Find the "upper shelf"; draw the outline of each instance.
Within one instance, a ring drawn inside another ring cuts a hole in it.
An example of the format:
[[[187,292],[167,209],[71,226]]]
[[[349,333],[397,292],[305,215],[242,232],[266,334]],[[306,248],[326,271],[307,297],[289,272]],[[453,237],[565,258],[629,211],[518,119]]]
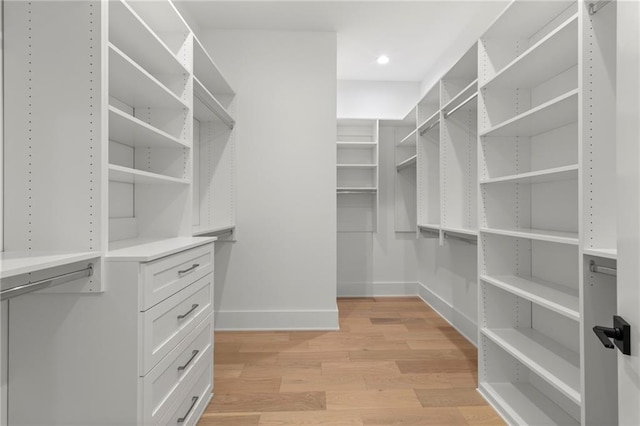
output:
[[[112,44],[109,44],[109,94],[124,103],[132,107],[154,107],[178,109],[188,108],[187,104],[168,89],[159,81]]]
[[[357,148],[368,149],[375,148],[377,144],[376,142],[353,142],[341,141],[337,141],[337,147],[340,148]]]
[[[501,229],[497,228],[483,228],[479,230],[484,233],[500,235],[543,241],[565,244],[572,245],[578,245],[579,241],[577,233],[527,228]]]
[[[560,26],[507,65],[491,79],[482,86],[486,89],[508,87],[531,88],[578,64],[578,19],[577,14],[571,17]]]
[[[116,182],[142,184],[172,184],[187,185],[191,182],[187,179],[182,179],[150,172],[112,164],[109,164],[109,180]]]
[[[513,2],[509,5],[485,34],[482,39],[505,38],[511,38],[528,39],[565,10],[575,5],[575,1],[567,0],[558,0],[554,1],[521,1]]]
[[[215,96],[234,96],[235,93],[211,58],[198,39],[194,35],[194,74],[206,89]]]
[[[111,0],[109,4],[109,41],[151,74],[187,74],[188,72],[166,45],[138,15],[129,5],[120,0]]]
[[[398,146],[403,146],[401,147],[408,146],[415,146],[416,144],[416,135],[417,129],[413,129],[411,132],[398,143]]]
[[[439,125],[440,119],[440,111],[437,111],[430,116],[421,123],[419,124],[418,129],[420,136],[422,136],[427,132],[435,128]]]
[[[215,97],[201,82],[198,78],[194,76],[194,95],[201,104],[194,102],[194,116],[201,121],[213,121],[216,117],[222,121],[228,128],[232,129],[235,125],[235,120]]]
[[[397,165],[397,171],[400,171],[406,168],[413,167],[415,167],[417,162],[417,155],[414,155],[401,162]]]
[[[109,106],[109,139],[132,147],[180,148],[189,147],[188,144],[172,136],[167,133],[152,126],[112,106]]]
[[[496,178],[481,180],[480,183],[481,185],[497,183],[520,183],[533,184],[559,181],[573,179],[577,179],[579,166],[576,164],[560,167],[519,174],[500,177]]]
[[[495,126],[481,133],[480,136],[531,136],[543,133],[578,120],[578,89],[574,89],[560,96]]]
[[[477,96],[477,79],[475,79],[446,104],[443,108],[444,117],[447,118],[454,113],[459,110],[463,109],[463,107],[470,104]]]

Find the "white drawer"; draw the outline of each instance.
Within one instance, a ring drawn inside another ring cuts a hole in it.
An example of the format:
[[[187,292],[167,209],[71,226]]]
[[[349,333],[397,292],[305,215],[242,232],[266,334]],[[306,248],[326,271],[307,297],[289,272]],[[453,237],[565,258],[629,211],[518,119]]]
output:
[[[175,293],[213,271],[214,263],[214,253],[213,244],[207,244],[202,246],[191,249],[150,262],[141,264],[142,284],[140,302],[140,310],[145,311]]]
[[[196,425],[203,413],[212,397],[212,378],[213,366],[211,363],[200,375],[181,401],[172,412],[169,416],[165,417],[160,423],[164,425],[179,426]]]
[[[200,364],[212,364],[213,358],[212,335],[213,337],[212,314],[211,314],[192,332],[166,357],[143,378],[143,408],[144,424],[155,424],[170,412],[171,408],[184,396],[202,368]]]
[[[148,310],[142,313],[143,355],[141,358],[140,375],[145,375],[164,357],[171,351],[206,317],[213,311],[213,274],[209,274],[196,282]]]

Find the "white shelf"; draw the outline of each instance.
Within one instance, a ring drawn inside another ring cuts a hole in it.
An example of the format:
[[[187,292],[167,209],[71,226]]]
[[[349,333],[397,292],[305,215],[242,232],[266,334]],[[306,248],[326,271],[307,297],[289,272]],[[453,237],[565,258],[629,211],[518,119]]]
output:
[[[74,252],[70,253],[50,252],[15,252],[7,251],[5,252],[0,252],[0,278],[7,278],[19,275],[35,272],[40,270],[62,266],[82,261],[93,259],[99,259],[101,254],[98,252]]]
[[[378,166],[375,164],[337,164],[337,168],[352,169],[374,169]]]
[[[197,228],[193,230],[193,237],[208,236],[215,236],[223,234],[230,233],[234,231],[236,227],[234,223],[233,225],[219,226],[215,227],[203,228]]]
[[[398,171],[411,167],[415,167],[417,162],[417,155],[414,155],[401,162],[396,166]]]
[[[461,106],[468,105],[471,103],[473,98],[477,97],[477,86],[478,80],[476,79],[463,89],[446,104],[442,109],[446,117],[452,114],[451,110],[452,111],[456,110],[461,110],[465,109]],[[476,109],[476,106],[472,107]]]
[[[560,96],[495,126],[480,134],[480,136],[531,136],[543,133],[578,120],[578,89],[574,89]]]
[[[574,402],[579,405],[581,400],[580,387],[580,381],[579,354],[573,352],[533,329],[492,329],[482,328],[482,333],[507,352],[517,359]]]
[[[583,248],[583,254],[598,257],[610,259],[617,260],[617,249],[592,248]]]
[[[516,39],[529,38],[536,33],[553,19],[570,6],[570,3],[565,1],[552,1],[532,2],[525,1],[521,2],[514,2],[507,8],[503,12],[483,37],[483,39],[503,38]]]
[[[481,275],[479,278],[485,282],[500,288],[562,315],[578,322],[580,318],[579,307],[579,296],[577,290],[573,290],[565,286],[528,276],[523,277],[510,275],[503,275],[495,276]]]
[[[144,171],[121,166],[109,164],[109,181],[140,184],[174,184],[187,185],[191,182],[187,179],[182,179],[159,174]]]
[[[232,129],[235,125],[235,121],[229,113],[208,89],[202,84],[198,78],[194,76],[194,95],[202,104],[207,109],[198,108],[198,104],[194,105],[194,117],[202,122],[213,121],[216,117],[222,121],[228,128]]]
[[[105,261],[119,261],[146,262],[158,259],[167,256],[192,248],[216,241],[217,237],[175,237],[177,238],[155,239],[149,239],[139,238],[109,242],[109,250],[105,256]]]
[[[535,87],[577,64],[578,60],[577,54],[578,50],[578,15],[573,16],[544,38],[530,48],[506,66],[484,85],[484,89],[508,87],[530,88]]]
[[[478,229],[473,229],[460,227],[442,226],[442,232],[446,233],[460,236],[469,237],[472,239],[477,239],[478,233]]]
[[[549,169],[513,175],[505,176],[497,178],[481,180],[479,184],[487,184],[507,182],[508,183],[524,183],[533,184],[551,182],[574,179],[578,179],[578,174],[579,166],[576,164]]]
[[[130,57],[143,68],[151,73],[174,74],[188,74],[188,72],[165,44],[137,14],[129,5],[119,0],[109,1],[109,41]]]
[[[181,148],[189,148],[188,144],[172,136],[167,133],[152,126],[112,106],[109,106],[109,139],[133,147]]]
[[[351,148],[360,149],[368,149],[375,148],[377,144],[376,142],[357,142],[341,141],[337,141],[336,146],[337,144],[337,148],[342,148],[353,149]]]
[[[480,231],[489,234],[502,235],[521,238],[544,241],[573,245],[578,245],[578,233],[555,231],[527,228],[508,229],[486,228],[481,228]]]
[[[480,383],[479,388],[480,393],[492,402],[497,405],[498,409],[501,411],[516,424],[521,425],[556,425],[577,426],[581,423],[568,414],[550,399],[543,394],[530,384],[526,383]]]
[[[217,96],[223,95],[230,96],[236,95],[233,90],[200,42],[194,34],[194,74],[208,91]]]
[[[399,142],[397,146],[400,147],[411,146],[415,146],[416,144],[416,134],[418,130],[419,129],[413,129],[410,133]]]
[[[159,81],[127,56],[114,45],[109,44],[109,94],[129,106],[134,108],[139,107],[157,107],[177,109],[187,109],[188,105],[167,88]]]

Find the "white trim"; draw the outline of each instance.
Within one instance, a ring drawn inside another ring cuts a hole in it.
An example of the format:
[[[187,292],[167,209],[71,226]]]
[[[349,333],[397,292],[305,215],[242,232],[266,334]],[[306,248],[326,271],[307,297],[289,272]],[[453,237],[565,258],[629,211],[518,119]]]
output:
[[[433,309],[472,344],[477,347],[478,345],[478,335],[477,322],[468,317],[427,287],[425,284],[418,282],[418,296],[428,305]]]
[[[351,282],[349,283],[338,283],[337,292],[338,297],[393,297],[414,296],[418,296],[418,282]]]
[[[231,311],[227,310],[215,312],[215,318],[214,322],[216,331],[263,331],[284,330],[288,331],[309,330],[339,330],[338,311],[337,306],[335,309],[323,310],[253,310]]]

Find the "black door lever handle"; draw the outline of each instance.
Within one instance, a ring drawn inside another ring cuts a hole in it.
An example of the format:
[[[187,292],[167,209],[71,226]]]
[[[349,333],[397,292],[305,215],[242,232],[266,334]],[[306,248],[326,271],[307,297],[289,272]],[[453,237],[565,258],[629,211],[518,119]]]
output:
[[[609,327],[597,326],[593,327],[593,330],[602,343],[605,347],[613,349],[616,345],[625,355],[630,355],[631,347],[630,338],[631,340],[630,325],[625,320],[618,316],[614,316],[614,328]],[[613,339],[615,346],[612,343],[610,339]]]

